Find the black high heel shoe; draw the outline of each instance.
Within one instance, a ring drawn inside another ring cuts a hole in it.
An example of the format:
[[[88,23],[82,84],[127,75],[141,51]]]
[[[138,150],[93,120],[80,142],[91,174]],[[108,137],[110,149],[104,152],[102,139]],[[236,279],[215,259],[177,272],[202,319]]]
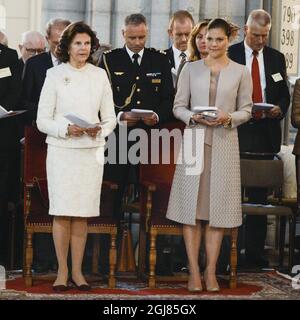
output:
[[[66,285],[53,285],[52,287],[53,291],[58,292],[64,292],[70,289],[70,287]]]
[[[71,278],[70,277],[70,282],[75,286],[77,290],[82,291],[89,291],[91,290],[91,286],[87,284],[77,285],[75,281]]]

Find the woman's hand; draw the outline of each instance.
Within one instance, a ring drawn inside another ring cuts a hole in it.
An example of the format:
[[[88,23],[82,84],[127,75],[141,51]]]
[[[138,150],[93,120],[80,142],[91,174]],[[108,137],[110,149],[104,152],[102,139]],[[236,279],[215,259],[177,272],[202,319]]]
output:
[[[230,115],[226,112],[222,111],[224,110],[218,109],[217,114],[217,118],[215,120],[211,121],[213,125],[213,126],[217,126],[222,125],[227,122],[230,117]]]
[[[228,113],[223,111],[223,110],[218,109],[217,116],[217,118],[210,120],[205,120],[201,114],[196,114],[192,116],[192,118],[195,122],[212,127],[220,126],[221,125],[227,121],[229,117],[230,117]]]
[[[90,137],[95,138],[99,131],[101,131],[101,127],[94,127],[96,128],[91,128],[85,129],[85,131]]]
[[[86,130],[85,128],[82,128],[76,125],[69,125],[68,128],[68,135],[70,136],[79,137],[83,135]]]

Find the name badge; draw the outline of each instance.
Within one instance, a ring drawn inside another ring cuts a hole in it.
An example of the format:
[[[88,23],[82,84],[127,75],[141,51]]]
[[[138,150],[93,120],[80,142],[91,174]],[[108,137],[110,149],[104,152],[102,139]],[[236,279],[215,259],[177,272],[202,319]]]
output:
[[[155,84],[160,83],[161,83],[161,79],[152,79],[152,83],[157,83]]]
[[[12,76],[11,72],[9,67],[4,68],[0,69],[0,78],[3,78]]]
[[[274,81],[274,82],[278,82],[283,80],[283,79],[280,73],[275,73],[277,74],[273,74],[272,77]]]
[[[120,76],[124,74],[124,72],[114,72],[115,75]]]
[[[155,73],[147,73],[146,76],[149,77],[156,77],[161,75],[161,72],[157,72]]]

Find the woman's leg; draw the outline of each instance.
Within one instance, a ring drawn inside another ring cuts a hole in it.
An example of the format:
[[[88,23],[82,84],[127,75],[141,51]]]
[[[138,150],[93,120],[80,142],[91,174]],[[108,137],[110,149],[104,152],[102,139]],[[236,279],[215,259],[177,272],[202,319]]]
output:
[[[63,217],[55,216],[53,222],[53,237],[55,248],[58,264],[58,269],[57,278],[53,286],[60,285],[67,285],[68,275],[68,268],[67,263],[68,253],[70,241],[70,232],[71,218],[67,217]]]
[[[188,288],[192,289],[197,288],[202,289],[201,281],[199,265],[198,261],[201,241],[201,224],[198,219],[195,226],[185,225],[183,227],[183,235],[185,243],[188,260],[189,266],[189,277]]]
[[[83,284],[87,284],[87,283],[82,273],[82,263],[86,244],[87,236],[87,218],[72,218],[71,229],[71,244],[72,266],[72,278],[77,285],[79,286]]]
[[[223,237],[224,232],[224,228],[214,228],[207,225],[205,229],[205,245],[206,251],[207,263],[204,275],[205,275],[205,280],[207,289],[213,289],[211,288],[219,289],[218,283],[216,277],[216,268],[217,262],[219,255]]]

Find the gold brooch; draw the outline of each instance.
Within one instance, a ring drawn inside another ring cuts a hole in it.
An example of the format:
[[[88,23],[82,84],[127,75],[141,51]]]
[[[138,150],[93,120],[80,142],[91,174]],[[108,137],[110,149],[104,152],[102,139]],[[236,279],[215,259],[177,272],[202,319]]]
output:
[[[66,85],[70,84],[70,78],[66,77],[64,79],[64,84]]]

